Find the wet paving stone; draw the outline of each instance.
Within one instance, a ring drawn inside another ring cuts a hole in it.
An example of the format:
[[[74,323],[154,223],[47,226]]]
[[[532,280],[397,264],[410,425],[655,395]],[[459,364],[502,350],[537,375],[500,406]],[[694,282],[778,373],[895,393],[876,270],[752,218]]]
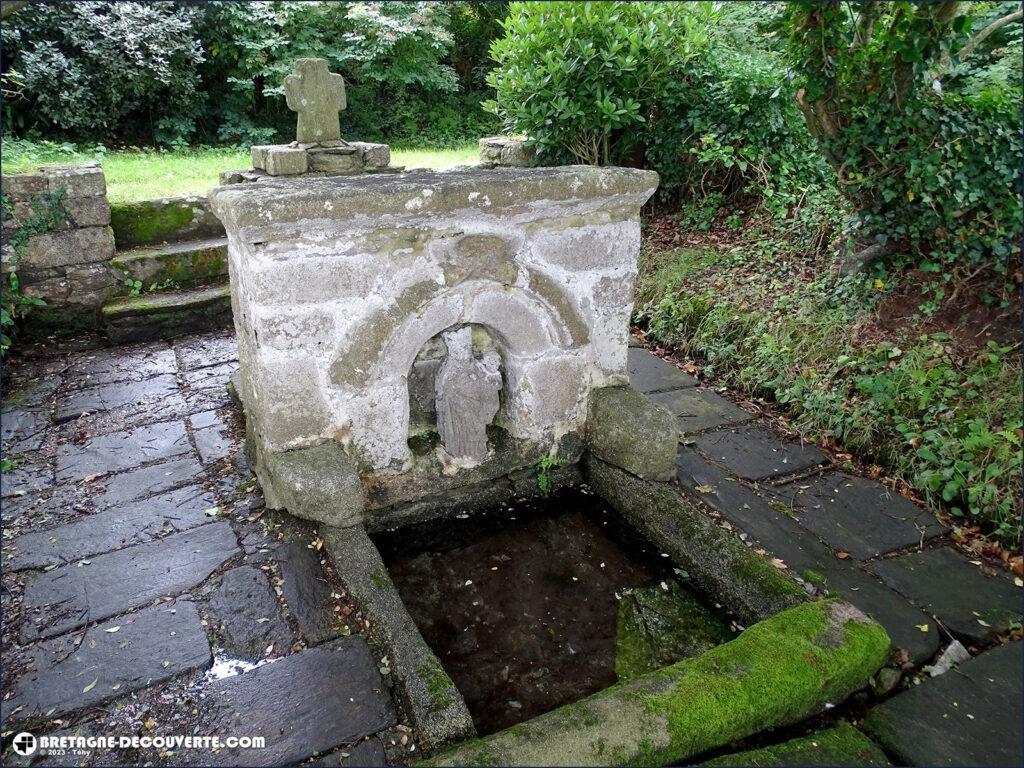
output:
[[[185,401],[180,392],[175,375],[165,374],[139,381],[118,382],[72,391],[60,399],[55,418],[56,423],[63,423],[87,414],[105,413],[111,411],[122,411],[125,416],[144,414],[149,421],[179,414],[185,409]]]
[[[195,444],[201,459],[204,463],[212,463],[220,460],[228,456],[234,447],[234,443],[230,436],[229,429],[216,411],[206,411],[189,417],[188,421],[192,431]]]
[[[54,470],[45,460],[35,455],[23,455],[14,458],[16,465],[13,469],[4,472],[0,478],[0,493],[4,499],[11,497],[37,493],[52,488],[54,481]]]
[[[383,745],[378,737],[372,737],[354,745],[347,747],[309,763],[310,767],[321,768],[375,768],[388,765],[385,750]]]
[[[883,581],[918,606],[935,617],[965,644],[981,645],[991,641],[996,635],[1006,633],[1010,624],[1021,622],[1021,590],[1002,575],[986,576],[966,558],[948,546],[875,561],[870,567]]]
[[[177,340],[173,345],[179,358],[182,370],[189,371],[231,362],[237,362],[238,356],[237,343],[233,333],[213,335],[206,335]]]
[[[920,545],[925,541],[945,533],[948,529],[937,521],[932,514],[878,482],[841,473],[831,472],[779,486],[772,493],[773,498],[794,510],[802,526],[814,532],[835,549],[848,552],[855,558],[864,560],[884,553]]]
[[[660,392],[696,386],[698,382],[696,378],[684,372],[645,349],[629,348],[628,354],[627,368],[630,384],[641,393],[649,393]]]
[[[194,458],[188,456],[174,461],[162,462],[108,477],[96,483],[104,489],[94,494],[94,503],[100,508],[123,504],[130,501],[142,499],[202,481],[205,475],[205,470]]]
[[[42,446],[46,436],[46,431],[51,422],[46,412],[38,410],[26,410],[14,409],[4,410],[0,417],[0,440],[5,454],[29,451],[38,451]]]
[[[289,765],[353,742],[394,725],[397,721],[394,707],[378,669],[378,662],[362,638],[348,637],[290,655],[237,676],[215,681],[206,688],[207,717],[212,729],[206,732],[228,735],[263,735],[267,737],[266,749],[224,749],[214,755],[197,755],[198,764],[264,766]]]
[[[708,390],[702,392],[695,388],[648,394],[649,399],[667,408],[678,418],[681,434],[687,435],[727,425],[744,422],[753,418],[751,414],[724,398]]]
[[[326,578],[318,556],[314,550],[307,547],[303,540],[295,540],[277,551],[283,578],[283,594],[291,612],[308,643],[315,645],[340,636],[341,628],[339,618],[330,608],[332,590]]]
[[[867,732],[903,765],[952,766],[1019,766],[1023,764],[1022,731],[1024,720],[1021,680],[1024,673],[1024,645],[1019,641],[992,649],[959,665],[955,670],[925,681],[877,706],[868,713],[864,725]]]
[[[287,653],[293,641],[292,632],[280,614],[280,607],[272,592],[266,575],[259,569],[249,566],[243,566],[226,571],[223,575],[221,583],[210,598],[210,607],[217,617],[224,635],[226,650],[234,656],[255,661],[264,658],[269,654],[278,655]]]
[[[14,374],[8,376],[5,370],[3,409],[44,410],[48,407],[50,400],[63,382],[64,365],[52,362],[42,364],[34,363],[18,368]]]
[[[225,389],[230,376],[238,367],[236,362],[230,362],[186,372],[183,377],[186,385],[194,390],[207,389]]]
[[[4,567],[12,571],[66,564],[87,557],[146,542],[162,535],[179,532],[202,525],[211,520],[205,512],[217,504],[212,496],[198,488],[188,488],[124,506],[112,508],[51,529],[31,532],[16,538],[5,550]]]
[[[827,462],[829,458],[821,450],[811,445],[787,442],[775,434],[758,427],[747,427],[739,429],[722,430],[697,437],[695,444],[706,455],[714,461],[719,462],[738,476],[748,480],[763,480],[812,469]]]
[[[24,707],[12,715],[20,720],[31,715],[58,715],[103,703],[187,672],[209,666],[212,660],[210,648],[196,608],[190,600],[177,600],[144,609],[90,629],[76,646],[77,636],[66,636],[44,641],[32,647],[31,653],[36,669],[19,679],[13,698],[4,702],[5,721],[17,707]]]
[[[45,573],[26,586],[23,602],[23,623],[21,633],[23,641],[57,635],[144,605],[157,598],[182,592],[202,582],[220,565],[239,553],[236,538],[228,522],[219,522],[200,527],[162,539],[97,556],[82,564],[67,565]]]
[[[58,482],[77,482],[89,475],[120,471],[138,466],[155,460],[172,458],[184,455],[191,451],[183,421],[170,421],[138,427],[134,429],[110,433],[90,438],[85,445],[67,443],[58,447],[56,477]]]
[[[177,367],[174,352],[163,344],[105,349],[71,355],[68,373],[70,388],[81,389],[118,382],[140,381],[156,376],[176,373]]]

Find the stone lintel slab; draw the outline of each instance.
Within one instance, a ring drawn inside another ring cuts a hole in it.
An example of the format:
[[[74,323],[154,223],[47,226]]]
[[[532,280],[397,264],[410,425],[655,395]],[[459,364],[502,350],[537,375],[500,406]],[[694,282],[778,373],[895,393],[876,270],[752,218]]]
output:
[[[888,655],[890,642],[883,629],[847,603],[832,601],[799,605],[748,628],[740,636],[701,655],[623,683],[500,732],[465,744],[426,762],[430,765],[676,765],[695,755],[723,746],[766,729],[791,724],[842,700],[866,684]]]
[[[213,189],[209,197],[213,209],[229,231],[237,232],[247,242],[264,239],[270,221],[277,228],[303,221],[346,221],[356,216],[396,215],[422,217],[465,209],[491,213],[542,199],[557,203],[606,196],[611,203],[617,195],[638,195],[637,208],[656,190],[658,178],[655,172],[632,169],[568,166],[554,168],[483,170],[376,175],[342,176],[266,181],[257,186],[230,185]]]

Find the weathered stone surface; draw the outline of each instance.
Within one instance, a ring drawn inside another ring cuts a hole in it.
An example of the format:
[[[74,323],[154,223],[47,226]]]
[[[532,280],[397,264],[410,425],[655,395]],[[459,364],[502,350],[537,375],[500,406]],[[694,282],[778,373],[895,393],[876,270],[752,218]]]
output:
[[[158,463],[105,478],[101,482],[102,489],[94,493],[94,502],[98,508],[104,508],[155,495],[188,486],[173,496],[181,501],[191,496],[201,495],[200,489],[191,484],[199,482],[203,479],[203,468],[194,458],[188,456],[180,459]]]
[[[209,334],[177,340],[174,344],[174,348],[180,360],[182,369],[189,372],[202,368],[227,363],[237,363],[238,357],[238,345],[233,332],[226,334],[217,335]]]
[[[344,80],[341,75],[329,72],[327,60],[316,58],[300,58],[295,61],[295,74],[288,75],[284,82],[286,102],[289,109],[298,113],[296,139],[300,143],[320,143],[338,141],[341,137],[340,133],[339,112],[345,109],[347,105]]]
[[[74,225],[78,227],[107,227],[111,222],[111,208],[104,193],[93,197],[73,197],[64,201],[64,206]]]
[[[121,276],[126,276],[142,282],[147,288],[154,284],[171,285],[186,288],[209,284],[227,278],[228,272],[226,236],[176,242],[158,246],[148,246],[120,252],[115,256],[110,265]]]
[[[4,453],[15,453],[39,450],[46,436],[46,430],[51,422],[45,412],[39,411],[13,409],[4,411],[0,416],[0,432]]]
[[[120,298],[106,302],[100,311],[108,339],[115,343],[172,337],[187,332],[206,329],[210,330],[223,328],[231,322],[230,288],[225,284],[199,288]]]
[[[71,392],[59,399],[55,420],[59,424],[79,417],[84,414],[91,414],[117,410],[132,413],[142,410],[149,418],[157,419],[181,413],[185,407],[185,402],[179,390],[176,377],[172,375],[161,375],[138,382],[129,381],[107,384]]]
[[[106,196],[106,190],[104,172],[97,161],[69,165],[65,164],[55,164],[45,165],[40,168],[48,178],[48,192],[53,193],[61,193],[68,198],[96,196]]]
[[[1022,642],[1012,642],[984,653],[960,666],[956,672],[929,679],[874,708],[867,715],[864,726],[868,733],[903,764],[938,766],[1015,766],[1024,763],[1022,744],[1022,724],[1024,717],[1021,682],[1024,667]]]
[[[287,147],[273,147],[267,152],[265,160],[267,173],[271,176],[284,176],[304,174],[309,170],[308,156],[305,150]]]
[[[688,572],[692,581],[704,592],[730,608],[744,623],[750,624],[764,619],[807,599],[805,591],[794,581],[774,567],[767,560],[746,547],[732,534],[724,530],[687,500],[683,499],[674,485],[645,481],[589,455],[585,459],[585,478],[596,493],[614,507],[626,521],[642,532]]]
[[[696,386],[698,382],[694,377],[684,372],[645,349],[639,348],[629,348],[628,353],[628,364],[629,384],[642,393],[650,393],[661,392]]]
[[[624,595],[619,605],[615,654],[615,671],[620,681],[638,676],[700,654],[731,639],[733,635],[722,621],[681,587],[674,579],[666,583],[667,589],[659,585],[633,590]]]
[[[45,641],[33,646],[31,653],[36,669],[18,680],[13,698],[4,702],[5,721],[16,707],[23,706],[14,717],[20,719],[32,716],[55,716],[106,702],[190,671],[208,666],[212,659],[205,632],[194,604],[185,598],[144,609],[90,629],[78,645],[72,635]]]
[[[145,542],[167,533],[179,532],[202,525],[211,519],[205,513],[216,505],[213,497],[197,488],[189,488],[184,491],[172,492],[121,507],[116,507],[55,528],[27,533],[15,538],[6,549],[4,565],[10,571],[64,564],[94,555]]]
[[[192,431],[197,450],[203,463],[210,463],[218,461],[228,456],[233,448],[233,443],[227,427],[216,411],[208,411],[188,417],[188,421]]]
[[[211,213],[205,196],[180,196],[146,200],[114,203],[111,207],[111,223],[118,249],[123,250],[140,246],[153,245],[170,241],[179,241],[197,238],[224,237],[224,230],[219,220]]]
[[[242,658],[257,660],[270,656],[280,656],[288,653],[292,644],[292,632],[281,616],[278,604],[271,591],[266,575],[258,569],[251,566],[242,566],[225,572],[220,585],[210,598],[210,607],[218,618],[225,637],[225,643],[229,652]]]
[[[389,145],[385,144],[362,142],[350,142],[350,145],[356,148],[359,152],[364,166],[375,168],[387,168],[390,164],[390,149]]]
[[[22,262],[26,268],[50,268],[109,261],[114,256],[114,239],[110,227],[88,227],[86,228],[52,231],[33,236],[27,244],[26,254]]]
[[[771,432],[755,427],[748,427],[739,429],[724,430],[703,435],[696,439],[696,446],[711,459],[722,464],[740,477],[749,480],[761,480],[811,469],[827,462],[829,458],[821,450],[811,445],[785,442]]]
[[[27,200],[32,195],[48,192],[48,181],[47,176],[41,173],[26,173],[24,174],[4,174],[2,178],[2,186],[3,192],[9,195],[12,199]]]
[[[0,490],[4,499],[23,496],[45,490],[53,486],[54,476],[53,468],[43,460],[37,459],[29,461],[19,456],[19,461],[15,468],[3,472]]]
[[[590,451],[600,459],[641,477],[656,480],[668,480],[674,477],[678,435],[675,419],[666,409],[650,402],[630,387],[611,387],[591,391],[587,430],[587,444]]]
[[[311,646],[341,636],[341,618],[331,610],[331,588],[328,583],[316,551],[308,547],[304,540],[293,540],[278,554],[283,580],[283,596],[300,630]]]
[[[1021,590],[1000,575],[986,577],[974,564],[948,546],[934,549],[875,561],[870,567],[883,581],[939,620],[948,630],[968,644],[981,645],[1006,632],[1010,624],[1021,622]]]
[[[183,377],[187,386],[193,390],[214,388],[223,389],[227,384],[229,377],[237,368],[237,362],[230,361],[214,365],[210,365],[194,370],[186,371]]]
[[[944,533],[947,529],[929,512],[877,482],[840,473],[832,472],[780,486],[772,494],[777,501],[793,509],[801,525],[815,533],[835,549],[848,552],[858,559],[867,559],[883,553],[915,545]]]
[[[70,389],[80,389],[118,382],[139,381],[161,375],[173,375],[176,371],[176,363],[173,351],[165,346],[147,345],[143,347],[124,347],[76,353],[69,360]]]
[[[309,765],[319,768],[376,768],[389,765],[383,745],[378,737],[373,737],[325,756]]]
[[[802,604],[751,627],[734,640],[665,670],[633,679],[503,731],[466,744],[426,762],[430,765],[569,765],[678,764],[695,755],[725,745],[768,728],[793,723],[829,704],[835,704],[865,684],[888,656],[889,641],[882,629],[846,603],[831,602]]]
[[[363,506],[362,485],[354,463],[338,443],[330,442],[307,448],[269,454],[265,458],[265,471],[257,470],[270,509],[286,509],[295,516],[340,527],[358,525]]]
[[[148,425],[125,431],[111,433],[89,439],[85,445],[67,443],[58,447],[56,475],[58,482],[75,482],[89,475],[119,471],[158,459],[174,458],[188,453],[191,449],[188,442],[183,423],[175,421]]]
[[[403,702],[415,728],[422,747],[428,750],[439,749],[475,735],[474,725],[463,698],[417,629],[387,571],[375,546],[360,526],[346,529],[329,528],[323,537],[338,575],[351,596],[360,604],[391,660],[392,677],[396,680]]]
[[[290,765],[387,728],[396,722],[396,714],[372,653],[362,638],[350,637],[297,653],[237,676],[216,681],[206,688],[207,715],[211,733],[230,735],[246,733],[267,735],[266,748],[257,750],[222,750],[215,755],[201,755],[202,764],[265,766]]]
[[[870,740],[854,727],[845,722],[840,722],[837,726],[815,732],[807,736],[789,740],[783,743],[722,756],[703,762],[702,765],[719,767],[736,766],[889,766],[889,762],[884,753]]]
[[[665,407],[677,417],[681,434],[686,435],[750,420],[753,416],[748,412],[722,397],[710,391],[699,391],[695,388],[684,389],[649,394],[648,398],[654,402]]]
[[[463,327],[454,331],[446,332],[443,337],[448,353],[440,367],[435,382],[435,396],[438,429],[444,449],[455,460],[477,465],[487,457],[488,451],[486,428],[492,421],[499,408],[499,391],[502,385],[500,369],[501,359],[496,353],[491,352],[478,359],[474,356],[471,328]]]
[[[307,151],[309,170],[314,172],[335,173],[355,173],[361,171],[362,165],[360,154],[351,150],[351,148],[347,148],[343,151],[329,149],[319,150],[312,149]]]
[[[57,635],[144,605],[157,598],[182,592],[205,580],[219,565],[239,553],[236,539],[228,522],[219,522],[203,526],[158,540],[94,557],[87,563],[64,566],[45,573],[27,585],[24,595],[22,637],[24,641]]]
[[[501,136],[481,138],[478,142],[481,163],[501,166],[514,167],[533,167],[537,162],[535,147],[525,145],[525,140]]]

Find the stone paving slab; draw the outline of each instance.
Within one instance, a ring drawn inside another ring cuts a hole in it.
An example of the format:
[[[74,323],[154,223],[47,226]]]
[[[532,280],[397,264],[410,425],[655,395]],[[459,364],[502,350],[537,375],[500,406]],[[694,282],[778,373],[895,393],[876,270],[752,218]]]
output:
[[[779,486],[772,494],[776,500],[794,509],[801,524],[813,532],[835,549],[848,552],[857,559],[865,560],[884,553],[919,545],[948,531],[932,514],[878,482],[837,472],[830,472]]]
[[[39,450],[42,446],[50,420],[45,412],[38,410],[29,410],[14,409],[4,410],[0,417],[0,439],[5,454]]]
[[[236,362],[229,362],[216,365],[185,372],[183,377],[186,385],[195,390],[215,388],[224,389],[227,385],[230,376],[238,366]]]
[[[678,418],[681,434],[693,434],[704,430],[747,421],[753,418],[751,414],[724,398],[710,391],[698,391],[695,387],[687,389],[648,394],[648,398],[657,403],[666,407]]]
[[[985,652],[952,670],[899,694],[871,710],[866,717],[864,725],[868,733],[902,764],[928,766],[1019,766],[1023,764],[1022,733],[1024,718],[1021,681],[1024,674],[1023,645],[1018,641]]]
[[[33,714],[58,715],[103,703],[184,673],[209,666],[212,660],[210,649],[198,612],[190,600],[178,600],[144,609],[90,629],[77,647],[74,637],[67,636],[41,642],[31,649],[36,670],[19,679],[13,699],[5,702],[5,717],[18,706],[25,706],[15,715],[19,720]]]
[[[160,495],[147,500],[109,509],[54,528],[27,533],[13,540],[5,550],[4,567],[13,571],[65,564],[98,554],[146,542],[164,534],[179,532],[202,525],[210,521],[205,511],[217,505],[214,498],[199,488],[192,487],[184,490]]]
[[[279,606],[271,591],[267,577],[262,571],[251,566],[242,566],[225,572],[220,585],[210,598],[210,607],[218,618],[225,637],[225,646],[229,652],[239,657],[255,661],[270,655],[281,655],[287,653],[293,642],[292,632],[281,616]]]
[[[306,546],[304,540],[293,540],[278,552],[283,579],[283,595],[302,633],[312,646],[340,636],[340,619],[329,607],[331,590],[316,552]]]
[[[51,398],[63,383],[63,375],[64,365],[48,364],[28,365],[8,376],[5,369],[3,409],[38,410],[46,410]]]
[[[723,430],[702,435],[696,439],[695,444],[709,458],[724,465],[728,470],[747,480],[763,480],[809,470],[828,462],[828,455],[812,445],[787,442],[773,433],[759,427],[752,426],[737,429]]]
[[[641,393],[651,393],[696,386],[698,382],[696,378],[684,372],[645,349],[629,348],[628,353],[627,368],[630,384]]]
[[[96,481],[96,485],[103,488],[94,494],[94,503],[100,508],[123,504],[198,483],[205,477],[205,470],[193,457],[188,456],[179,459],[155,464],[132,470]]]
[[[138,381],[116,382],[72,391],[60,398],[55,418],[56,423],[62,423],[78,418],[83,415],[119,411],[127,415],[144,414],[149,421],[179,414],[185,409],[185,401],[179,390],[176,375],[165,374]]]
[[[1006,633],[1010,622],[1020,622],[1022,591],[1006,578],[999,575],[988,577],[963,556],[948,546],[876,561],[870,567],[883,581],[923,609],[936,617],[946,628],[968,644],[980,645],[991,641],[995,635]]]
[[[233,333],[226,334],[206,335],[174,341],[174,347],[180,361],[182,370],[189,371],[230,362],[237,362],[238,356],[237,342]]]
[[[200,764],[262,766],[290,765],[306,759],[315,753],[324,753],[390,727],[397,722],[395,710],[378,668],[378,662],[362,638],[347,637],[285,657],[237,676],[215,681],[206,688],[206,702],[213,733],[228,735],[261,735],[267,738],[266,748],[258,750],[222,750],[215,755],[197,755]]]
[[[227,426],[220,417],[216,409],[192,415],[188,420],[200,458],[205,463],[210,463],[218,461],[228,456],[234,446]]]
[[[384,747],[379,738],[372,737],[354,745],[325,756],[308,764],[309,766],[317,768],[375,768],[388,765]]]
[[[924,613],[874,577],[862,571],[849,561],[838,560],[833,550],[820,542],[814,534],[801,527],[794,518],[775,508],[752,490],[729,478],[725,471],[709,462],[692,449],[681,447],[677,458],[678,478],[682,487],[738,526],[774,557],[780,558],[793,572],[821,588],[838,594],[877,620],[886,630],[895,647],[904,649],[913,663],[923,663],[931,659],[938,650],[940,637],[938,626]]]
[[[54,470],[47,462],[36,459],[18,463],[14,469],[3,472],[0,476],[0,494],[4,498],[15,496],[22,496],[46,490],[52,487],[54,482]]]
[[[56,482],[77,482],[89,475],[120,471],[138,466],[155,460],[172,458],[184,455],[191,451],[183,422],[173,421],[152,424],[124,431],[114,432],[92,438],[84,445],[69,443],[57,447]]]
[[[72,355],[69,362],[69,388],[80,389],[119,382],[141,381],[150,377],[176,373],[177,367],[174,351],[159,343],[141,346],[122,347],[79,353]]]
[[[140,607],[157,598],[182,592],[204,581],[218,566],[239,553],[236,536],[227,522],[216,522],[158,540],[94,557],[86,564],[67,565],[45,573],[28,585],[24,593],[22,614],[24,618],[21,635],[23,641],[52,636]]]

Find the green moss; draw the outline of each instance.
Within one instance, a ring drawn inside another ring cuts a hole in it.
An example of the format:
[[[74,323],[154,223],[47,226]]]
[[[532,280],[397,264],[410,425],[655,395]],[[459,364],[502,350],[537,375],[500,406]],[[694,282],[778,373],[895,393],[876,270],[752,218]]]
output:
[[[669,692],[648,698],[649,712],[666,717],[672,742],[664,757],[668,760],[696,754],[757,732],[766,725],[797,722],[826,701],[838,701],[862,686],[885,661],[889,651],[889,638],[879,625],[843,619],[843,603],[828,602],[803,604],[749,628],[739,639],[669,669],[678,676]]]
[[[384,565],[381,563],[370,573],[370,578],[374,585],[379,589],[392,589],[392,583]]]
[[[116,244],[121,248],[158,243],[174,239],[178,231],[190,225],[194,218],[193,204],[182,201],[165,201],[161,200],[111,204],[111,225],[114,231]]]
[[[704,766],[780,766],[803,765],[828,766],[888,766],[889,762],[879,748],[855,728],[844,721],[837,726],[779,744],[723,756],[704,762]]]
[[[801,575],[804,580],[813,584],[823,584],[827,581],[824,576],[816,571],[807,568]]]
[[[427,661],[417,670],[417,674],[426,682],[428,690],[435,704],[442,709],[449,707],[453,702],[451,693],[454,688],[454,684],[435,656],[430,655]]]
[[[733,575],[740,580],[755,585],[760,590],[769,595],[780,597],[788,595],[804,596],[804,590],[794,581],[781,572],[765,559],[752,551],[743,556],[738,556],[732,561],[731,568]]]

